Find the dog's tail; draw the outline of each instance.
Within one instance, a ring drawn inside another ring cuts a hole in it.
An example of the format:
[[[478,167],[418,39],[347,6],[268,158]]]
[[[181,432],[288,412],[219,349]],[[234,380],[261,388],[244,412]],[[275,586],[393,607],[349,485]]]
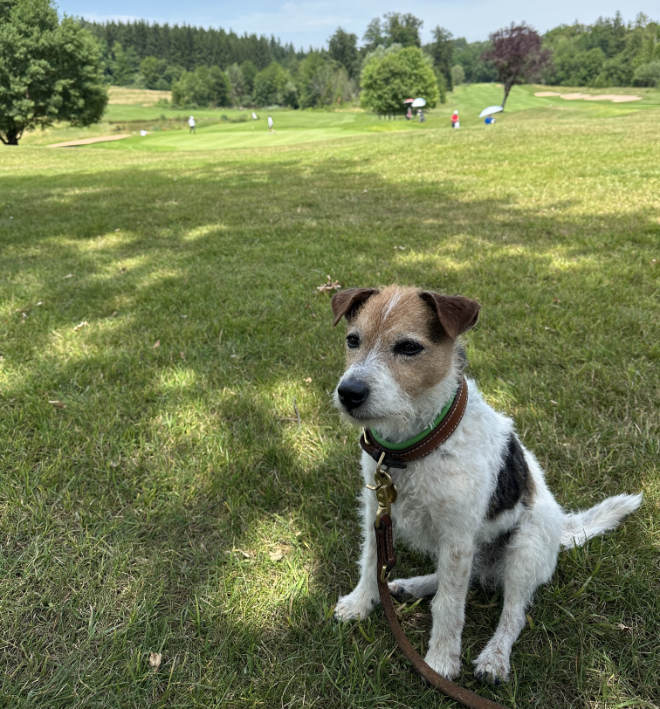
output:
[[[586,510],[565,514],[563,520],[563,526],[560,541],[564,549],[582,545],[589,539],[616,527],[623,518],[638,508],[642,501],[642,492],[635,495],[620,494],[606,499],[598,504]]]

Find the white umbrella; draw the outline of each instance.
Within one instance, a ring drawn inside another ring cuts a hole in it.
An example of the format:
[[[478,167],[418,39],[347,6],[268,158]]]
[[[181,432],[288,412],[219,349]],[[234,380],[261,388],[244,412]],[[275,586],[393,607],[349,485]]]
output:
[[[421,97],[416,97],[412,103],[412,107],[416,108],[420,108],[425,106],[426,105],[426,101],[425,99]]]
[[[502,106],[498,105],[492,105],[482,110],[478,117],[483,117],[495,114],[504,110]]]

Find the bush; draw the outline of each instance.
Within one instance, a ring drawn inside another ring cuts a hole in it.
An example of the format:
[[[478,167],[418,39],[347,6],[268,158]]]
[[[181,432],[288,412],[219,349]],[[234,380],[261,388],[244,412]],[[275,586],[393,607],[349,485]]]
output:
[[[244,123],[248,121],[248,115],[242,114],[236,117],[230,117],[223,113],[220,117],[220,122],[231,123]]]
[[[603,64],[602,68],[592,85],[598,87],[615,86],[629,86],[632,82],[633,71],[628,60],[622,55],[618,55],[613,58],[606,60]]]
[[[655,60],[641,65],[634,72],[632,80],[632,84],[636,86],[641,86],[660,87],[660,61]]]
[[[425,97],[428,108],[437,105],[439,95],[438,82],[429,56],[416,47],[401,47],[396,44],[386,50],[379,48],[367,56],[362,70],[361,79],[362,92],[361,97],[362,105],[378,114],[390,114],[403,113],[405,109],[403,102],[407,97]]]
[[[463,68],[460,64],[456,64],[451,68],[452,79],[454,86],[464,83],[465,79],[465,72]]]
[[[330,106],[352,100],[355,92],[354,84],[350,79],[346,70],[341,64],[325,57],[319,52],[311,52],[301,63],[298,70],[298,80],[300,92],[300,104],[302,108]]]
[[[269,66],[257,73],[254,79],[254,93],[255,103],[260,106],[281,105],[286,105],[294,108],[298,107],[297,89],[291,78],[289,72],[276,62],[272,62]]]
[[[179,80],[172,85],[172,103],[177,106],[203,107],[208,106],[228,106],[230,101],[229,93],[229,83],[224,72],[217,66],[210,67],[200,66],[193,72],[183,72]]]

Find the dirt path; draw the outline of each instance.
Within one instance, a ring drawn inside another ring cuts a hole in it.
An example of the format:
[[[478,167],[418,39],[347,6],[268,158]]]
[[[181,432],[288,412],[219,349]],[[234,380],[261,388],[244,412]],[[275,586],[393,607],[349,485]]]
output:
[[[73,147],[102,142],[106,142],[120,140],[131,136],[128,134],[114,134],[116,135],[105,136],[101,136],[78,140],[74,141],[64,142],[49,145],[50,148],[69,147]]]

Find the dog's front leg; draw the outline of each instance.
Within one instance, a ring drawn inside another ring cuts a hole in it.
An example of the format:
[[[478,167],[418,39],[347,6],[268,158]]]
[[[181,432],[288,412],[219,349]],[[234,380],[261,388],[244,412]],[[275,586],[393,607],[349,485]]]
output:
[[[474,552],[474,545],[464,539],[452,539],[444,538],[438,554],[437,573],[437,590],[431,604],[432,616],[432,627],[428,650],[425,659],[428,664],[441,675],[449,679],[455,678],[460,672],[461,637],[464,621],[465,606]]]
[[[350,594],[340,597],[335,607],[335,617],[342,621],[365,618],[377,603],[379,599],[376,571],[377,561],[375,535],[373,526],[377,507],[376,499],[373,492],[364,488],[362,492],[362,532],[363,536],[360,563],[360,577],[357,585]]]

